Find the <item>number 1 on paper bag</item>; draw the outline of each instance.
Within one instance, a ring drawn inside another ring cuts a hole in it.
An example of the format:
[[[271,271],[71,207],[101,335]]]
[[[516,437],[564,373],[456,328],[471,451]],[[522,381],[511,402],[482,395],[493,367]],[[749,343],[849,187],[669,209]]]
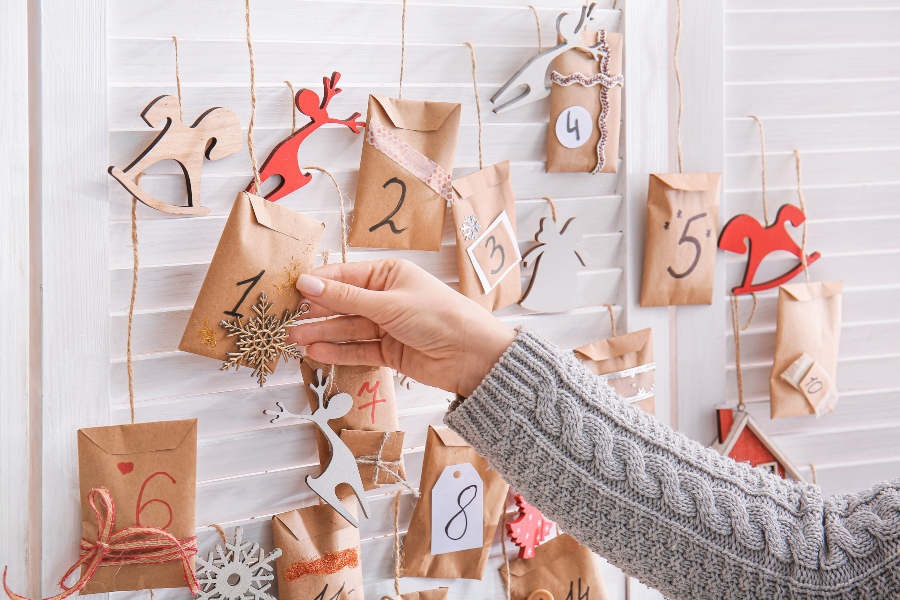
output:
[[[466,249],[485,294],[489,293],[515,266],[521,259],[521,255],[507,211],[503,211],[479,237]]]
[[[477,471],[470,463],[446,466],[432,489],[431,555],[436,555],[483,547],[484,483]]]

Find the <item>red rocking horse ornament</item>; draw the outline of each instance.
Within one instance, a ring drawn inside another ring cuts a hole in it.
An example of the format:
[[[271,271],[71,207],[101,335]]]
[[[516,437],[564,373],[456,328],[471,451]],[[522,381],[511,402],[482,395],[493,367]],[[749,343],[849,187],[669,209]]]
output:
[[[343,91],[337,87],[341,74],[335,71],[330,77],[323,77],[324,91],[321,103],[318,94],[309,89],[302,89],[295,95],[295,105],[301,112],[312,120],[277,145],[263,164],[259,174],[260,185],[272,176],[281,176],[281,183],[264,198],[270,201],[276,201],[306,185],[313,177],[308,173],[303,173],[299,165],[297,156],[300,145],[312,133],[326,123],[340,124],[349,128],[357,135],[366,123],[355,120],[362,115],[357,111],[346,120],[332,119],[328,113],[328,106],[332,98]],[[257,194],[255,182],[251,182],[245,191]]]
[[[735,216],[724,227],[718,242],[720,249],[740,254],[749,253],[742,284],[732,289],[734,295],[753,293],[773,288],[787,282],[803,270],[803,262],[783,275],[762,283],[754,284],[753,280],[763,259],[773,252],[780,250],[789,252],[800,259],[803,251],[791,237],[786,228],[788,222],[796,228],[806,221],[806,215],[795,205],[787,204],[778,209],[775,223],[765,228],[752,216],[743,214]],[[821,257],[818,251],[806,256],[807,267]]]

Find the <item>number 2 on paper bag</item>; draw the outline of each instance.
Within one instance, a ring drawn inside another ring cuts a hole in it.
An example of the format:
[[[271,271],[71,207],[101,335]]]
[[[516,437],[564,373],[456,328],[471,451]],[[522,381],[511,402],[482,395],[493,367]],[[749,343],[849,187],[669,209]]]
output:
[[[446,466],[431,491],[432,514],[431,529],[431,554],[436,555],[482,547],[484,543],[483,538],[484,484],[477,470],[469,463]]]
[[[472,263],[485,294],[489,293],[515,266],[521,259],[521,255],[513,228],[507,213],[503,211],[480,236],[468,246],[467,253]]]

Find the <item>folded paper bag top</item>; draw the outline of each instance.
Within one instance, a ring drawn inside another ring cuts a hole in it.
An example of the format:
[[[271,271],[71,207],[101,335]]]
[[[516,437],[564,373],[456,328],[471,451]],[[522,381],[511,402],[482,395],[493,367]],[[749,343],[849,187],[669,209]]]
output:
[[[563,533],[543,544],[535,549],[535,557],[530,559],[515,559],[509,562],[509,582],[512,600],[527,600],[532,592],[539,590],[546,590],[555,598],[560,600],[568,598],[589,598],[593,600],[608,600],[608,594],[603,577],[600,558],[567,534]],[[506,581],[506,567],[502,565],[499,570]]]
[[[591,372],[605,379],[610,386],[625,400],[633,403],[647,413],[655,414],[655,399],[653,395],[655,366],[653,359],[652,330],[648,328],[598,341],[575,349],[575,354]]]
[[[446,600],[449,593],[449,587],[440,587],[435,589],[415,591],[393,596],[384,596],[381,600]]]

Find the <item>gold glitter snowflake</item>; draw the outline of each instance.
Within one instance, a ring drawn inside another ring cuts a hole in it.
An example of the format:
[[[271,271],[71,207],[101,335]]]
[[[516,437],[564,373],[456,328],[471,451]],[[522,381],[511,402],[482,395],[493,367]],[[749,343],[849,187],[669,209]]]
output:
[[[217,344],[217,333],[209,327],[209,319],[205,318],[203,327],[199,329],[198,333],[202,343],[206,345],[210,349],[215,349]]]
[[[304,303],[295,311],[285,310],[284,316],[280,319],[268,313],[275,304],[268,301],[265,292],[260,294],[259,303],[251,306],[258,316],[249,319],[245,325],[239,317],[233,322],[222,320],[219,324],[229,332],[226,337],[238,336],[237,345],[238,351],[228,353],[228,359],[223,363],[222,370],[228,370],[233,367],[237,370],[243,364],[254,367],[253,375],[257,377],[260,387],[264,385],[267,376],[273,372],[278,359],[301,358],[301,353],[294,343],[287,344],[288,329],[299,325],[298,318],[309,311],[309,305]]]

